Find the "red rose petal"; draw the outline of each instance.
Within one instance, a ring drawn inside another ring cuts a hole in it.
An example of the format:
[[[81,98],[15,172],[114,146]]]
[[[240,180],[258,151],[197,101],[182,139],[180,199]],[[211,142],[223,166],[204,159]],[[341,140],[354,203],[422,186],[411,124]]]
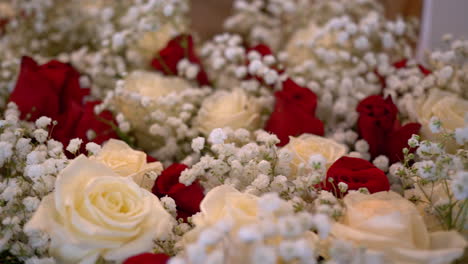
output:
[[[322,184],[323,189],[332,192],[338,197],[342,195],[336,193],[339,192],[338,187],[339,182],[345,182],[348,186],[348,190],[357,190],[360,188],[367,188],[371,194],[380,191],[388,191],[390,187],[388,179],[384,172],[376,167],[371,163],[362,159],[350,157],[342,157],[335,162],[328,170],[325,184]],[[328,182],[331,177],[333,179],[333,183]]]
[[[276,102],[274,110],[266,124],[265,130],[275,134],[280,140],[279,146],[286,145],[289,141],[289,136],[298,136],[304,133],[310,133],[322,136],[324,133],[324,128],[323,124],[319,119],[315,117],[315,110],[317,103],[317,98],[315,94],[308,89],[299,86],[291,80],[288,80],[283,83],[283,90],[275,93]]]
[[[387,155],[391,163],[394,163],[403,160],[403,155],[402,151],[405,147],[409,148],[408,143],[407,143],[413,134],[418,134],[421,127],[420,123],[410,123],[393,132],[390,136],[388,140],[387,147]]]
[[[165,254],[164,254],[143,253],[129,258],[124,261],[123,264],[166,264],[170,258],[171,257]]]

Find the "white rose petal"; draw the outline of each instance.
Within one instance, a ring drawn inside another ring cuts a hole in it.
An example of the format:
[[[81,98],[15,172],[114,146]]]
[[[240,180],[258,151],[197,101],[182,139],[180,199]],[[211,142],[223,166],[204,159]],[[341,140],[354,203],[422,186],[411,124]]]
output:
[[[163,168],[160,162],[147,163],[146,159],[147,155],[143,152],[134,150],[124,142],[119,140],[111,139],[105,143],[98,155],[90,157],[108,166],[116,173],[121,176],[132,178],[137,184],[150,191],[155,181],[145,174],[149,172],[159,174],[162,172]]]

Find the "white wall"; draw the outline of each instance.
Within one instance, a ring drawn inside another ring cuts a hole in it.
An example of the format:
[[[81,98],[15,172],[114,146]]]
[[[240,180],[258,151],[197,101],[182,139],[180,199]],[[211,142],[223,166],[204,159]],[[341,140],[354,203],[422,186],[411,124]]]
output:
[[[449,33],[456,37],[463,37],[468,40],[468,0],[424,0],[421,27],[421,31],[418,49],[418,58],[422,58],[424,50],[439,48],[443,48],[442,38],[445,34]]]

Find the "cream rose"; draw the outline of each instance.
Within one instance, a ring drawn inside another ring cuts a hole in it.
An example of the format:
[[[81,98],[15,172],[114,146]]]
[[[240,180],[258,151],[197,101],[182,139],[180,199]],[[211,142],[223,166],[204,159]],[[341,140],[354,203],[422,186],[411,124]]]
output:
[[[314,23],[316,22],[312,22],[304,28],[298,30],[294,33],[289,41],[286,46],[286,50],[288,55],[287,60],[288,65],[299,65],[303,63],[307,60],[313,60],[315,57],[312,46],[310,45],[313,40],[315,40],[318,42],[314,45],[318,45],[322,47],[329,48],[333,45],[334,41],[331,34],[327,32],[326,36],[320,36],[318,35],[320,28]]]
[[[298,137],[290,137],[290,142],[286,145],[284,147],[293,153],[293,158],[290,164],[291,172],[291,176],[296,176],[298,168],[301,163],[307,164],[311,156],[318,154],[322,155],[327,161],[327,166],[329,166],[342,156],[345,155],[347,150],[345,146],[336,142],[336,141],[315,135],[311,134],[304,134]]]
[[[116,174],[112,169],[97,161],[91,160],[82,155],[75,159],[58,175],[53,193],[45,197],[32,218],[25,226],[25,230],[42,230],[51,236],[50,254],[60,263],[94,263],[100,256],[109,261],[115,261],[120,262],[129,257],[152,249],[154,239],[164,239],[170,232],[174,223],[173,218],[164,209],[159,200],[155,195],[140,187],[130,179]]]
[[[134,131],[140,145],[149,150],[159,146],[154,141],[154,137],[149,133],[150,123],[147,118],[156,110],[165,111],[165,110],[154,106],[154,101],[161,97],[180,92],[192,86],[186,81],[178,77],[169,77],[155,72],[139,71],[134,71],[127,76],[124,80],[121,93],[114,97],[114,104],[117,111],[121,112],[129,123]],[[141,101],[132,99],[135,97],[144,97],[149,104],[142,107]]]
[[[258,197],[250,194],[242,193],[231,186],[227,185],[221,185],[210,190],[200,204],[200,212],[193,217],[194,222],[197,227],[208,226],[213,224],[223,219],[231,219],[238,225],[242,225],[256,220],[257,218],[259,209],[257,203]]]
[[[429,233],[423,218],[413,204],[396,193],[392,192],[380,192],[369,195],[353,192],[345,196],[346,213],[342,221],[333,225],[331,233],[334,237],[354,242],[358,245],[380,252],[393,263],[449,263],[463,255],[463,251],[467,244],[463,237],[455,231]]]
[[[420,213],[423,217],[427,227],[429,231],[438,231],[444,228],[437,215],[435,211],[429,207],[429,203],[436,205],[441,205],[448,204],[450,200],[449,195],[452,196],[453,194],[450,188],[447,189],[445,185],[441,180],[437,182],[431,182],[423,186],[416,185],[414,189],[405,190],[404,195],[406,199],[410,199],[414,197],[418,198],[418,201],[416,202],[416,206]],[[456,219],[460,209],[460,206],[454,206],[452,209],[452,219]],[[430,201],[426,198],[425,194],[429,197]],[[449,186],[451,185],[450,180],[447,184]],[[448,189],[450,193],[446,193]]]
[[[218,128],[230,127],[233,129],[244,128],[250,130],[254,130],[260,128],[261,124],[260,113],[262,108],[255,98],[249,96],[241,89],[235,89],[231,91],[218,91],[206,99],[203,103],[195,120],[195,124],[201,132],[208,136],[213,129]]]
[[[101,162],[111,168],[113,171],[121,176],[130,177],[139,185],[144,188],[150,191],[154,184],[154,180],[147,176],[146,173],[151,172],[156,173],[156,176],[162,172],[163,168],[160,162],[147,163],[146,159],[147,155],[141,151],[134,150],[124,142],[119,140],[111,139],[105,143],[98,155],[91,157],[91,158]]]
[[[464,126],[464,118],[468,110],[468,101],[461,98],[454,94],[437,89],[433,89],[429,93],[427,97],[423,98],[417,102],[415,111],[417,116],[418,122],[422,124],[421,135],[426,139],[433,141],[438,139],[437,135],[432,133],[429,127],[430,119],[434,116],[438,118],[442,123],[442,127],[452,132],[457,128]],[[453,151],[456,147],[455,143],[451,142],[448,146],[449,151]]]
[[[178,33],[178,31],[173,23],[167,23],[160,26],[157,30],[144,32],[141,35],[130,48],[130,55],[127,57],[138,56],[134,59],[136,59],[137,63],[146,68],[149,66],[151,61],[154,57],[157,52],[164,48],[171,39],[173,37]]]
[[[191,87],[190,83],[183,79],[178,77],[165,76],[159,73],[154,72],[140,71],[134,71],[125,78],[124,83],[124,90],[131,92],[134,92],[140,95],[145,96],[153,100],[158,98],[169,94],[173,92],[179,92],[183,90]]]

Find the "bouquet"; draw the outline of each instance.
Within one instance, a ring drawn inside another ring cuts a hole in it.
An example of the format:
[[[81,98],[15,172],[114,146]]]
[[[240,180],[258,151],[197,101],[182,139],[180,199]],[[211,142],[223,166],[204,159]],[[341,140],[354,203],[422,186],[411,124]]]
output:
[[[463,263],[466,259],[468,214],[468,41],[445,36],[446,49],[427,52],[423,63],[413,59],[420,24],[416,18],[385,19],[383,6],[373,0],[234,0],[232,15],[225,20],[223,33],[203,42],[191,31],[187,15],[191,8],[187,0],[114,1],[104,0],[15,0],[0,4],[0,110],[0,263],[50,264],[55,263],[193,264],[210,263],[322,263],[326,264],[389,263]]]

